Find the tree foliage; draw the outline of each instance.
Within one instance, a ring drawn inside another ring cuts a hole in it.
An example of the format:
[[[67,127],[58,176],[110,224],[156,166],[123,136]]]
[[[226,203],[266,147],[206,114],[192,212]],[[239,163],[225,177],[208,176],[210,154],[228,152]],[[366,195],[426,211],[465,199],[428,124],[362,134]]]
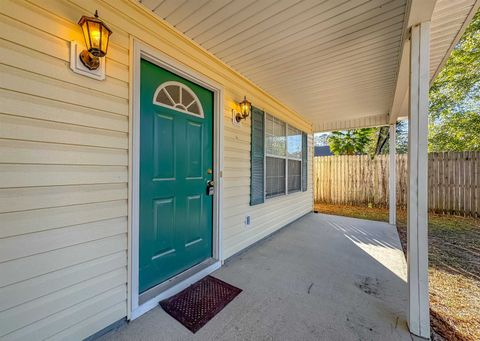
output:
[[[430,89],[430,103],[429,110],[430,114],[429,133],[429,151],[451,151],[480,150],[480,30],[480,12],[477,12],[472,21],[455,47],[443,68],[436,78]]]
[[[371,145],[373,138],[374,128],[366,128],[362,129],[359,129],[343,131],[335,131],[330,134],[328,138],[328,143],[330,147],[331,152],[336,155],[347,155],[366,154],[368,150]]]
[[[476,151],[480,150],[480,113],[469,111],[461,114],[450,115],[448,119],[444,120],[439,124],[433,125],[430,126],[429,137],[429,151]]]
[[[376,128],[367,128],[343,131],[333,131],[327,138],[328,144],[333,154],[338,155],[368,155],[373,158],[376,155],[381,154],[385,154],[389,152],[389,132],[388,127],[380,127]],[[396,127],[396,152],[399,154],[407,153],[408,125],[406,121],[398,121]]]

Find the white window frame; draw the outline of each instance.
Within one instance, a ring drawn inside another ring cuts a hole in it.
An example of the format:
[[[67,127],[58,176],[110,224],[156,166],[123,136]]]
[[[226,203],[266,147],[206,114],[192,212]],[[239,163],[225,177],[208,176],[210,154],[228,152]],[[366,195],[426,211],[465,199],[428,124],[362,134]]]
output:
[[[291,127],[301,132],[302,134],[302,131],[294,126],[293,126],[269,113],[264,112],[264,175],[264,201],[288,195],[294,193],[301,192],[303,187],[303,178],[302,173],[303,165],[303,161],[302,157],[298,158],[293,157],[289,157],[288,150],[288,128]],[[269,154],[267,152],[267,142],[266,144],[267,130],[267,115],[268,115],[279,121],[285,123],[285,134],[286,140],[285,157]],[[278,194],[271,196],[267,196],[267,163],[266,161],[267,157],[271,157],[285,160],[285,194]],[[291,160],[300,161],[300,168],[301,172],[300,177],[300,186],[299,190],[295,190],[289,193],[288,184],[288,161]],[[303,142],[301,142],[301,155],[303,155]]]
[[[200,118],[204,118],[203,108],[200,101],[195,93],[186,85],[182,83],[175,81],[166,81],[157,87],[153,97],[153,104],[161,106],[170,109],[178,111],[196,117]],[[178,105],[182,105],[182,90],[186,91],[193,97],[193,101],[187,106],[185,106],[185,110],[176,106]],[[175,86],[179,87],[179,94],[180,102],[176,104],[167,89],[165,88],[169,86]],[[165,93],[173,105],[168,105],[157,100],[158,95],[162,90]],[[199,109],[200,113],[198,114],[188,111],[188,107],[196,103]]]

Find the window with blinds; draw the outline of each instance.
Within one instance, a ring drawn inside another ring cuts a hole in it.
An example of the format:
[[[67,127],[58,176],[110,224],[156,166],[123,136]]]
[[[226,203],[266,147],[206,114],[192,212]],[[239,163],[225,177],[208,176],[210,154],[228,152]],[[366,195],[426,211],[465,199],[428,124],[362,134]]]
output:
[[[301,186],[302,176],[301,172],[302,168],[302,135],[301,131],[266,113],[265,122],[265,138],[266,160],[265,168],[266,184],[266,198],[274,197],[279,195],[283,195],[301,190]]]
[[[272,116],[267,114],[265,120],[265,137],[266,159],[266,198],[286,194],[286,155],[287,149],[286,128],[286,124]]]
[[[288,126],[287,145],[288,167],[288,192],[290,193],[302,190],[301,189],[301,182],[302,178],[301,174],[302,154],[302,135],[301,131],[293,127]]]
[[[273,116],[253,107],[252,110],[252,135],[251,144],[252,155],[251,166],[251,197],[250,204],[255,205],[263,203],[265,199],[271,198],[296,192],[307,190],[307,134],[289,125]],[[264,153],[260,153],[263,149]]]

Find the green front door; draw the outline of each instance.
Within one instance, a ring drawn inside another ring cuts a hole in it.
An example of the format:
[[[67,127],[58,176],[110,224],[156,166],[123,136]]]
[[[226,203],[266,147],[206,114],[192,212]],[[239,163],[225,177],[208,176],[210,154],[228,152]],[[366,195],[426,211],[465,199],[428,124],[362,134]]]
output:
[[[213,196],[208,191],[208,182],[213,179],[213,93],[208,90],[147,61],[141,60],[140,134],[140,162],[139,245],[140,249],[139,266],[139,289],[141,293],[209,258],[212,257],[212,214]]]

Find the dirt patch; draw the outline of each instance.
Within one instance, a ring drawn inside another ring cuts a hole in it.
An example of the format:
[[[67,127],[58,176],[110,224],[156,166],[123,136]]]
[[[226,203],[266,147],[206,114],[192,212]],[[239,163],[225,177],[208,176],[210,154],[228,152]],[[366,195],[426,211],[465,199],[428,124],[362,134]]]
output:
[[[480,289],[480,219],[429,214],[429,275],[432,340],[452,340],[467,341],[480,340]],[[388,221],[388,209],[351,206],[327,205],[316,205],[315,210],[322,213],[338,215],[380,221]],[[397,228],[405,255],[407,238],[406,219],[406,211],[401,210],[397,211]]]
[[[361,290],[367,294],[370,295],[377,297],[380,297],[380,284],[377,278],[371,278],[373,277],[365,276],[367,277],[362,277],[355,281],[355,286],[356,286]]]

